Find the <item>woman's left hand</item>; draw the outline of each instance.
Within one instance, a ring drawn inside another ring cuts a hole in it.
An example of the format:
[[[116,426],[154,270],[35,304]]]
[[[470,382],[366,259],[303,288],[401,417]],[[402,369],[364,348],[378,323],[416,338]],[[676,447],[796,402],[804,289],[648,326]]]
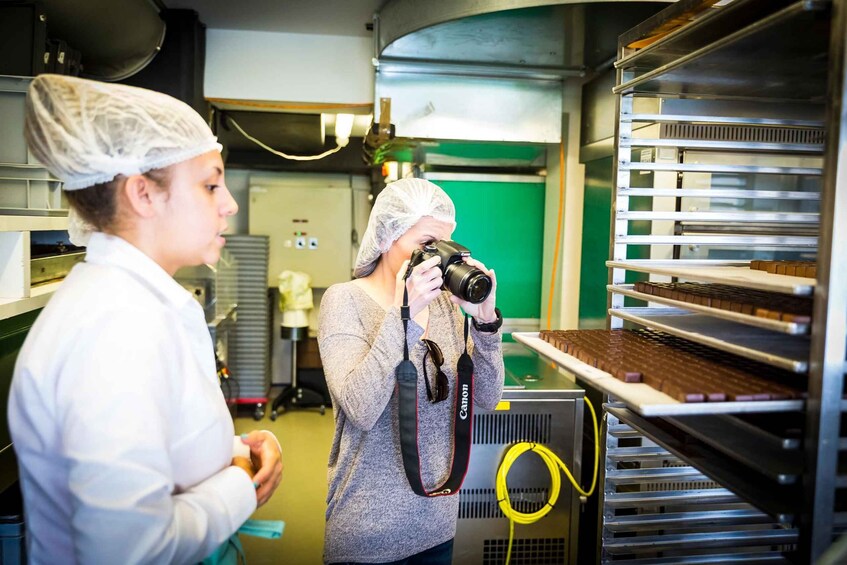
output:
[[[241,436],[242,442],[250,448],[251,458],[256,472],[253,478],[254,482],[257,487],[257,506],[261,506],[269,500],[281,481],[283,467],[280,447],[274,435],[270,432],[263,430],[255,430]]]
[[[450,295],[450,300],[461,307],[466,313],[474,318],[479,323],[488,323],[493,322],[498,318],[495,311],[496,299],[496,292],[497,284],[494,269],[488,270],[483,263],[471,257],[465,257],[464,260],[469,265],[478,268],[491,278],[492,286],[490,294],[482,303],[474,304],[461,299],[454,295]]]

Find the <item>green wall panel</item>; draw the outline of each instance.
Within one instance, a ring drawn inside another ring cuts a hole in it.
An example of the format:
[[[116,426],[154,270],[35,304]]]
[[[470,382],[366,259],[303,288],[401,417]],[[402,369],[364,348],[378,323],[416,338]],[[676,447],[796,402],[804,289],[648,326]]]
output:
[[[456,207],[457,228],[453,235],[454,240],[469,248],[474,256],[496,271],[498,282],[498,305],[506,318],[538,318],[540,314],[545,184],[541,183],[524,183],[469,181],[435,181],[452,199]]]

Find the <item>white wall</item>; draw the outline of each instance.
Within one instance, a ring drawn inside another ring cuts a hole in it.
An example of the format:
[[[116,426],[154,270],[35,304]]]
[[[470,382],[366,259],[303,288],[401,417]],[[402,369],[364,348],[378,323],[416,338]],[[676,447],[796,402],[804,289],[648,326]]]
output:
[[[582,79],[573,79],[565,82],[563,104],[563,112],[567,119],[563,119],[563,127],[568,127],[563,132],[563,138],[566,142],[565,149],[565,195],[561,293],[560,314],[560,328],[565,329],[577,329],[579,319],[579,307],[582,241],[585,176],[585,167],[579,162]],[[605,262],[605,258],[593,258],[586,258],[593,261],[601,260]]]
[[[204,88],[206,98],[216,98],[294,102],[352,104],[374,103],[374,70],[371,63],[373,47],[371,38],[356,37],[209,29],[207,33],[206,63]]]

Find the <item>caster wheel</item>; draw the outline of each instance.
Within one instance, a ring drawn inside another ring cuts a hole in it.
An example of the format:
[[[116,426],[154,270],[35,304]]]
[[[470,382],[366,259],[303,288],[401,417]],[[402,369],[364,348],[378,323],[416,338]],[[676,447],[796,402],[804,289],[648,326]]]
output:
[[[276,410],[273,410],[270,414],[270,420],[272,421],[276,421],[278,414]]]
[[[320,408],[320,413],[322,416],[325,415],[325,408],[326,407],[322,406]]]
[[[257,421],[260,421],[264,416],[264,410],[261,408],[256,408],[256,409],[253,414],[253,419]]]

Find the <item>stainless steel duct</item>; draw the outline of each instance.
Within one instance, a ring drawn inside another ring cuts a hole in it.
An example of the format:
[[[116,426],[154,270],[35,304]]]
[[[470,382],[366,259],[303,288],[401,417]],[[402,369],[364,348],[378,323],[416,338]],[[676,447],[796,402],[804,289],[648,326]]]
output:
[[[478,39],[477,50],[493,48],[497,51],[503,51],[503,45],[485,40],[498,37],[496,31],[543,30],[545,22],[528,20],[521,9],[601,5],[614,6],[614,10],[605,14],[608,18],[603,21],[558,20],[562,25],[555,31],[553,36],[525,35],[519,38],[508,34],[504,37],[507,43],[517,39],[522,39],[523,52],[551,41],[569,41],[577,32],[580,38],[584,30],[602,30],[604,25],[622,20],[629,20],[629,13],[634,10],[647,15],[654,13],[671,0],[433,0],[425,2],[414,0],[389,0],[376,16],[375,57],[396,56],[386,52],[398,40],[412,34],[423,39],[433,37],[433,32],[426,29],[438,26],[439,31],[435,33],[442,45],[449,36],[466,44],[469,39]],[[475,19],[483,25],[476,30],[482,33],[469,36],[462,34],[462,26],[439,26],[448,22],[456,22],[465,19]],[[489,22],[472,17],[495,13],[509,14],[507,18],[495,18]],[[644,7],[649,3],[657,4],[654,8]],[[557,10],[555,14],[562,15],[567,11]],[[644,14],[632,24],[644,19]],[[509,18],[515,27],[509,27]],[[550,53],[540,59],[549,59]],[[615,29],[627,30],[617,25]],[[548,27],[556,22],[548,22]]]
[[[390,0],[375,17],[376,98],[391,98],[391,119],[399,137],[534,143],[559,143],[561,139],[563,84],[568,77],[588,77],[615,57],[618,35],[661,9],[668,0],[582,0],[434,0],[424,3],[408,0]]]
[[[161,47],[165,34],[165,23],[159,16],[160,7],[151,0],[41,0],[48,17],[48,32],[50,36],[64,40],[71,46],[81,52],[84,66],[83,76],[106,81],[116,81],[124,79],[143,69],[155,56]]]

